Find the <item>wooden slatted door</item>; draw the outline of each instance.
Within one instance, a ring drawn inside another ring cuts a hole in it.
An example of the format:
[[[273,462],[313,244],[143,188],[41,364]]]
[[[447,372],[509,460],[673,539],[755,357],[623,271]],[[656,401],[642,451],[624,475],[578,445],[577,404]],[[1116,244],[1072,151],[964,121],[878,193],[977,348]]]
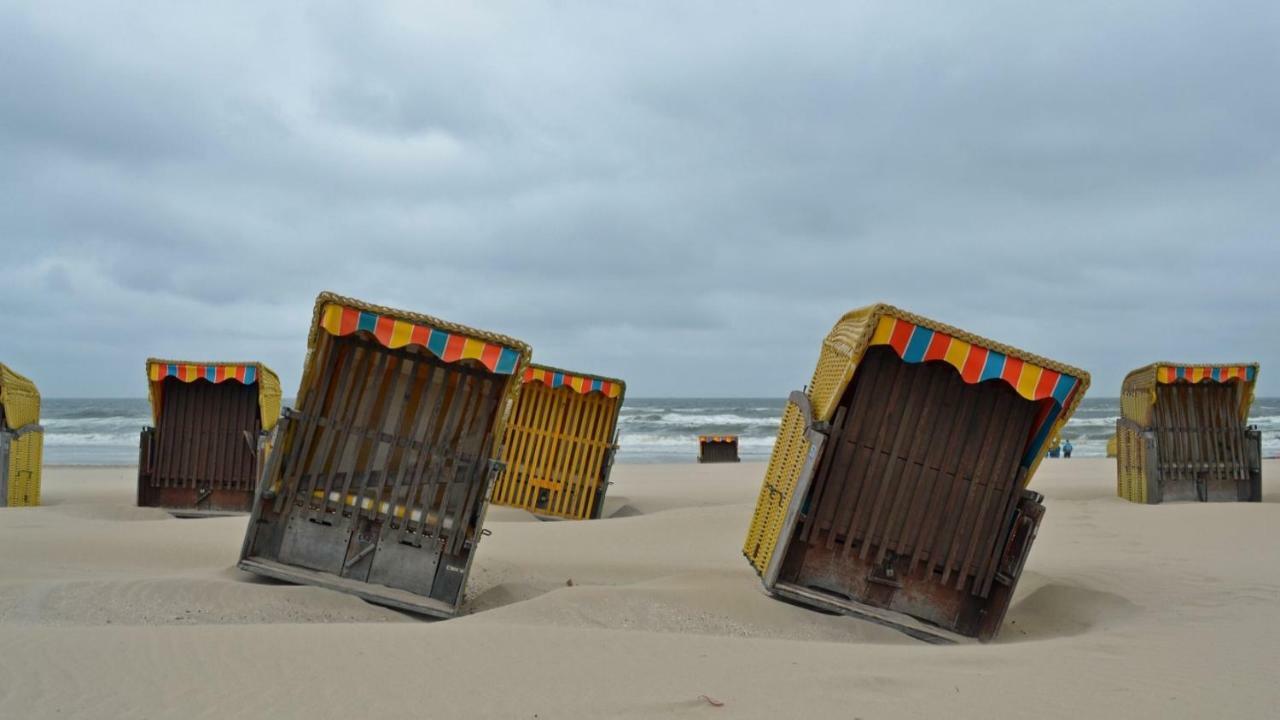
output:
[[[234,382],[211,383],[205,380],[186,382],[171,377],[164,380],[161,411],[154,432],[143,437],[144,460],[142,470],[146,475],[139,484],[139,505],[198,511],[248,511],[255,487],[261,425],[257,387]]]
[[[1157,469],[1162,500],[1219,501],[1255,500],[1249,460],[1250,441],[1246,424],[1239,416],[1242,388],[1239,383],[1158,384],[1152,423],[1157,442]]]
[[[619,399],[606,397],[603,393],[582,394],[569,387],[551,388],[539,382],[525,383],[507,426],[502,458],[506,468],[493,494],[493,501],[498,504],[522,508],[538,514],[577,519],[598,517],[618,411]]]
[[[966,385],[954,369],[943,363],[904,364],[889,348],[869,348],[833,418],[831,429],[781,569],[780,581],[841,599],[899,611],[967,635],[994,636],[1005,608],[990,609],[993,593],[1006,605],[1013,584],[1006,556],[1017,517],[1033,510],[1025,507],[1021,460],[1035,423],[1037,407],[1000,381]]]
[[[324,336],[319,340],[316,386],[308,393],[299,412],[285,414],[280,457],[273,455],[267,472],[279,491],[258,522],[275,526],[278,532],[258,533],[249,554],[355,581],[404,590],[453,607],[459,602],[472,548],[480,528],[485,493],[491,474],[492,433],[506,378],[463,363],[445,363],[418,349],[392,350],[357,336]]]

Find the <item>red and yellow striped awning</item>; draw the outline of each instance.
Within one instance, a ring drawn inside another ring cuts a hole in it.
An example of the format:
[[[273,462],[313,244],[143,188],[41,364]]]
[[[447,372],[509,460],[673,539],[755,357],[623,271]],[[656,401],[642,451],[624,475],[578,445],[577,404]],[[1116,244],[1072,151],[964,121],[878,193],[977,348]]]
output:
[[[1020,359],[886,314],[880,318],[870,345],[890,345],[905,362],[914,363],[938,360],[947,362],[957,370],[965,382],[972,384],[994,379],[1003,380],[1023,397],[1032,401],[1051,398],[1061,406],[1065,405],[1078,384],[1077,378]]]
[[[369,332],[380,344],[392,349],[413,345],[421,346],[445,362],[453,362],[465,359],[477,360],[492,373],[507,375],[513,374],[520,359],[520,350],[489,341],[365,310],[345,306],[331,302],[325,305],[320,326],[331,335],[344,336],[363,330]]]
[[[1157,382],[1161,384],[1171,384],[1180,382],[1197,383],[1206,380],[1214,382],[1230,382],[1234,381],[1253,382],[1257,367],[1250,365],[1228,366],[1207,365],[1203,366],[1183,365],[1160,365],[1157,372]]]
[[[247,385],[257,383],[257,366],[253,364],[203,364],[156,362],[148,362],[148,375],[151,382],[158,382],[170,376],[184,382],[191,382],[200,379],[215,383],[231,380]]]
[[[617,398],[621,393],[624,385],[619,381],[584,375],[573,374],[552,368],[536,366],[531,366],[526,369],[522,378],[522,383],[541,383],[552,388],[568,387],[581,394],[587,394],[591,392],[599,392],[610,398]]]

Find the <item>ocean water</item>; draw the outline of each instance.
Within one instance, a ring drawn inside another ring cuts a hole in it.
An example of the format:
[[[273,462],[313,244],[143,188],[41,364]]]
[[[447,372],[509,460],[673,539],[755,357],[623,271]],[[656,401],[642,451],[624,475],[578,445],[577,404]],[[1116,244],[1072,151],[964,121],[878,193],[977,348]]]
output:
[[[770,453],[786,399],[780,398],[693,399],[685,398],[627,399],[620,415],[618,463],[669,462],[693,462],[697,454],[697,437],[701,434],[737,434],[740,438],[740,456],[745,460],[766,460]],[[139,430],[151,421],[147,399],[70,399],[52,398],[43,400],[42,423],[46,427],[45,462],[49,464],[96,465],[134,465],[137,461]],[[1077,457],[1104,457],[1105,447],[1119,414],[1118,398],[1086,398],[1063,434],[1072,441]],[[1263,431],[1263,453],[1267,456],[1280,455],[1280,398],[1258,398],[1253,405],[1250,421]]]

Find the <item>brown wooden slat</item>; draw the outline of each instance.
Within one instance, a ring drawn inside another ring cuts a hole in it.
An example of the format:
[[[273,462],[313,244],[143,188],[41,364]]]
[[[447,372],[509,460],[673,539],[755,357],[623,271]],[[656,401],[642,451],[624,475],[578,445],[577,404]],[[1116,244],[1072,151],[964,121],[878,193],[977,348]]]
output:
[[[890,448],[884,459],[882,472],[877,482],[875,497],[866,520],[866,524],[860,533],[859,558],[865,561],[876,538],[875,534],[881,521],[884,504],[892,486],[899,484],[904,463],[901,457],[912,437],[912,427],[924,405],[925,399],[924,392],[928,386],[927,367],[904,365],[903,369],[909,377],[902,415],[893,418],[891,430],[886,438],[886,444],[879,446]],[[846,549],[850,547],[849,538],[846,538]]]
[[[868,352],[869,358],[864,359],[864,369],[870,377],[880,381],[856,382],[859,388],[854,395],[855,408],[850,420],[848,439],[844,442],[853,442],[852,455],[848,456],[848,464],[841,475],[831,475],[829,482],[838,482],[839,477],[848,478],[834,495],[834,510],[829,522],[825,545],[829,549],[834,548],[842,531],[847,533],[848,527],[854,523],[858,501],[864,485],[864,472],[855,472],[851,469],[868,467],[876,456],[875,443],[880,427],[879,409],[887,401],[893,386],[891,376],[886,377],[886,373],[892,373],[896,368],[884,364],[881,353]],[[865,404],[859,409],[856,402],[865,397]]]
[[[914,536],[911,569],[920,566],[925,575],[931,574],[934,555],[931,551],[939,523],[938,519],[949,500],[950,491],[955,485],[948,479],[959,470],[965,438],[978,410],[976,389],[969,385],[959,387],[959,404],[950,418],[951,427],[943,454],[930,471],[930,487],[932,491],[925,495],[918,534]]]

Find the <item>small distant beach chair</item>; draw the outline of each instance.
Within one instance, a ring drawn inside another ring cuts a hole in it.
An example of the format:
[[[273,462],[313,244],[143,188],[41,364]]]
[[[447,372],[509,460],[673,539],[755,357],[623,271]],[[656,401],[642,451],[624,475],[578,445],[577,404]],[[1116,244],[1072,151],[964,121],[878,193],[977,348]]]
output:
[[[1122,383],[1121,417],[1117,422],[1117,494],[1133,502],[1154,504],[1166,501],[1261,501],[1261,433],[1247,424],[1259,367],[1256,363],[1232,365],[1193,365],[1158,362],[1130,372]]]
[[[451,617],[463,601],[465,583],[482,533],[489,492],[500,467],[496,459],[508,402],[513,401],[531,350],[517,340],[414,313],[381,307],[323,292],[316,303],[296,409],[285,410],[256,495],[238,567],[263,576],[343,591],[380,604],[438,617]]]
[[[737,435],[700,435],[699,440],[699,449],[698,462],[705,463],[739,462],[739,440]]]
[[[183,517],[213,516],[249,511],[270,431],[274,428],[280,412],[281,392],[278,377],[262,363],[196,362],[153,359],[147,360],[147,378],[154,425],[143,429],[140,439],[137,504],[142,507],[159,507]]]
[[[495,504],[525,509],[537,515],[574,519],[600,518],[616,447],[617,423],[625,392],[625,383],[620,380],[574,373],[542,365],[530,365],[522,374],[522,388],[507,423],[501,458],[505,468],[494,489],[491,501]]]
[[[0,507],[36,506],[40,504],[40,495],[43,441],[43,429],[40,423],[40,395],[33,382],[0,363]]]
[[[1045,440],[1060,430],[1080,402],[1090,381],[1087,373],[883,304],[846,313],[826,337],[810,386],[790,395],[743,551],[772,594],[790,601],[879,622],[931,643],[956,642],[965,636],[987,641],[997,636],[1044,511],[1041,495],[1026,489],[1044,455]]]
[[[1111,458],[1116,457],[1118,453],[1118,444],[1117,435],[1114,434],[1108,438],[1106,446],[1106,457]]]

